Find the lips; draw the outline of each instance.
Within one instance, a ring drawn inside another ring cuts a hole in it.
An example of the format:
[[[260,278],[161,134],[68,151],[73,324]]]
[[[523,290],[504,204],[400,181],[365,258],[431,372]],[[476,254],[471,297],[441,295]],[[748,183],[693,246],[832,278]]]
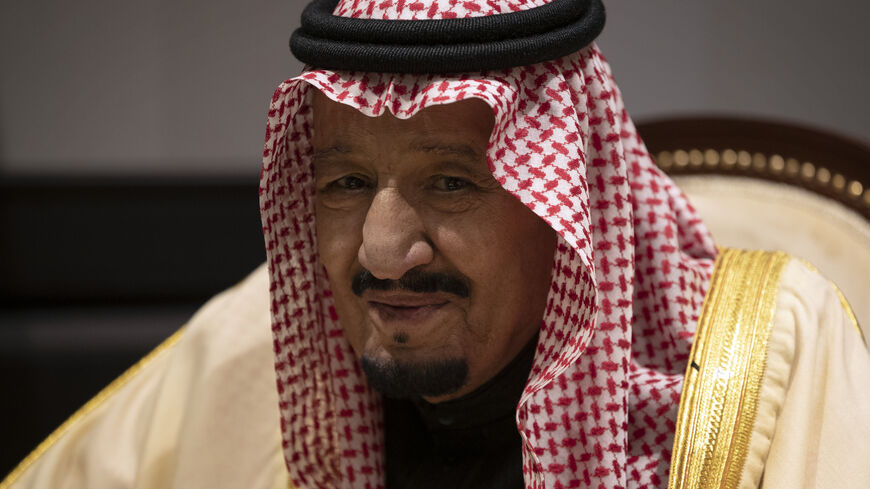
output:
[[[398,306],[377,302],[369,302],[369,304],[377,313],[380,319],[385,322],[399,321],[400,322],[421,322],[426,320],[433,316],[437,310],[441,309],[446,303],[438,304],[429,304],[417,306]]]
[[[407,326],[413,327],[415,323],[421,325],[431,319],[445,306],[449,303],[448,299],[440,294],[419,294],[388,292],[377,293],[373,292],[365,294],[364,298],[371,310],[382,324],[391,323],[402,323]]]

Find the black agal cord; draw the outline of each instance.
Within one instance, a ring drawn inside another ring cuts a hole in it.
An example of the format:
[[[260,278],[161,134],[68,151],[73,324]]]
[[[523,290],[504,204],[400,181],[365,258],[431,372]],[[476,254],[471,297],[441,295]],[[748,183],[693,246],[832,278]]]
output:
[[[313,67],[349,71],[412,73],[454,73],[504,69],[551,60],[576,52],[591,43],[602,31],[605,21],[605,12],[601,0],[554,0],[549,4],[523,11],[472,18],[420,20],[386,20],[339,17],[332,14],[339,0],[313,0],[302,13],[302,25],[290,38],[290,49],[299,60]]]

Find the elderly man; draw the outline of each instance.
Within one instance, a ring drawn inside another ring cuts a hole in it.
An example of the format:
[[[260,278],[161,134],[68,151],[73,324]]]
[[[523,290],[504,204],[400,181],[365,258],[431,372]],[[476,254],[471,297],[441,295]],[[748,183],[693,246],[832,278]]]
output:
[[[261,323],[265,311],[227,318],[218,311],[242,306],[248,290],[264,283],[254,278],[195,319],[169,354],[155,387],[132,381],[109,404],[56,436],[62,439],[22,467],[8,487],[39,487],[38,481],[72,487],[281,487],[288,476],[274,458],[283,459],[293,486],[301,488],[452,487],[488,488],[764,487],[869,487],[867,439],[870,434],[870,360],[852,315],[833,287],[805,265],[783,254],[717,249],[682,193],[656,168],[635,131],[607,65],[594,43],[604,18],[600,2],[579,0],[478,2],[344,0],[312,3],[292,44],[297,55],[314,67],[278,87],[269,114],[261,187],[261,206],[268,261],[269,298],[281,434],[266,421],[224,414],[260,409],[269,396],[245,388],[259,379],[236,371],[247,349],[243,322]],[[120,468],[100,456],[111,453],[113,428],[121,439]],[[219,316],[235,328],[207,326]]]

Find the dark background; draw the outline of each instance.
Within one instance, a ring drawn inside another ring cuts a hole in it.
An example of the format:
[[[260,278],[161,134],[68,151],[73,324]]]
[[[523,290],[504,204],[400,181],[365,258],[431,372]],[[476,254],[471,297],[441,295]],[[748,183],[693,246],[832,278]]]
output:
[[[8,177],[0,180],[0,370],[0,391],[4,397],[0,407],[0,472],[7,472],[76,409],[183,324],[198,307],[210,297],[242,279],[265,259],[260,228],[256,179],[224,179],[88,178],[41,179]]]

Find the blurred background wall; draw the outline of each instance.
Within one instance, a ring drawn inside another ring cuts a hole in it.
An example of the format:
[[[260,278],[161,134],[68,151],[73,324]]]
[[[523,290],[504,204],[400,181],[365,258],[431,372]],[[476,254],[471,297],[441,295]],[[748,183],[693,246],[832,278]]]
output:
[[[36,0],[25,2],[4,1],[0,14],[0,172],[51,174],[122,173],[145,174],[233,174],[257,172],[267,104],[275,85],[301,68],[286,48],[288,34],[297,24],[304,0],[140,0],[135,2],[104,0]],[[600,43],[614,69],[632,115],[639,120],[678,113],[710,113],[749,114],[804,123],[870,141],[870,38],[864,24],[870,16],[870,4],[856,0],[779,0],[749,1],[607,0],[608,23]]]
[[[6,2],[0,3],[0,390],[7,396],[0,417],[0,473],[5,472],[87,398],[186,320],[204,299],[237,281],[263,259],[257,212],[256,189],[267,106],[276,85],[302,68],[286,48],[288,35],[297,25],[304,0],[99,0]],[[749,1],[605,0],[609,21],[599,42],[611,63],[631,113],[638,121],[683,114],[745,115],[801,123],[870,143],[870,37],[864,24],[870,16],[870,4],[853,0],[779,0]]]

